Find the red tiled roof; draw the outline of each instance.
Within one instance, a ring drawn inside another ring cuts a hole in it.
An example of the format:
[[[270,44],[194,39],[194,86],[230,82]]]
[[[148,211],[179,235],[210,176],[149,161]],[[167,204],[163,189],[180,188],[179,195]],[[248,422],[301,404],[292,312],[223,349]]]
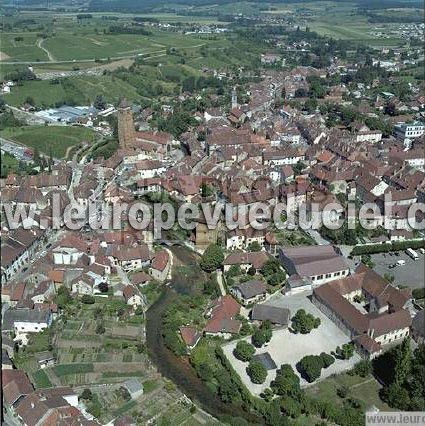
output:
[[[200,336],[200,334],[194,327],[190,327],[182,326],[184,327],[180,327],[180,333],[182,338],[186,345],[191,346],[192,346],[196,343]]]
[[[164,271],[168,263],[169,259],[169,255],[167,251],[165,250],[159,251],[161,252],[156,253],[153,259],[152,264],[152,268],[160,271]]]
[[[241,327],[241,322],[234,319],[236,315],[240,313],[240,306],[238,302],[229,295],[227,295],[217,299],[212,302],[211,317],[204,329],[206,332],[213,333],[218,333],[222,332],[229,333],[237,333]]]

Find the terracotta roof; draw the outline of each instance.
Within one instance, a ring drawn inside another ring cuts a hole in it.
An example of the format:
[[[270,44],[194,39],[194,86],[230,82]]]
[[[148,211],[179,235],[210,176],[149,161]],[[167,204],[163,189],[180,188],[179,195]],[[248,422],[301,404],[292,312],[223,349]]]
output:
[[[48,272],[48,276],[53,282],[58,283],[63,283],[64,279],[65,271],[63,270],[58,270],[54,269]]]
[[[132,285],[128,285],[123,288],[123,294],[127,302],[132,296],[137,295],[138,293],[137,289],[133,286]]]
[[[240,321],[234,319],[240,311],[240,306],[238,302],[229,295],[226,295],[212,301],[211,306],[211,317],[203,330],[210,333],[218,333],[222,332],[227,333],[237,333],[242,325]]]
[[[131,276],[130,281],[135,285],[137,285],[145,283],[151,280],[152,278],[150,275],[142,271],[140,271]]]
[[[236,265],[251,264],[254,268],[259,269],[271,258],[267,253],[263,251],[257,252],[243,252],[237,251],[228,255],[224,261],[223,265]]]
[[[2,371],[2,377],[3,395],[5,402],[9,405],[14,404],[19,398],[32,392],[33,388],[24,370],[16,369],[9,370],[7,369]]]
[[[154,258],[153,258],[151,267],[154,269],[161,271],[164,271],[169,261],[169,255],[167,251],[165,250],[161,250],[155,254]]]
[[[364,335],[359,336],[354,339],[354,342],[361,346],[362,347],[368,352],[371,354],[378,352],[380,352],[381,348],[381,344],[373,339],[369,336],[366,334],[362,334]]]
[[[193,346],[197,342],[201,335],[194,327],[182,326],[184,327],[180,327],[180,333],[183,340],[185,344],[189,346]]]

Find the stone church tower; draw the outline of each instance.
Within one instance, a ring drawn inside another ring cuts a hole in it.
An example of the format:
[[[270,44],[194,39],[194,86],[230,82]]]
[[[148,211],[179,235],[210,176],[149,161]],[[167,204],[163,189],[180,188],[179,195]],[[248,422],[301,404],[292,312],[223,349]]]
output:
[[[134,145],[136,135],[134,125],[132,112],[130,106],[127,101],[123,99],[120,104],[118,111],[118,135],[119,143],[122,148],[130,147]]]

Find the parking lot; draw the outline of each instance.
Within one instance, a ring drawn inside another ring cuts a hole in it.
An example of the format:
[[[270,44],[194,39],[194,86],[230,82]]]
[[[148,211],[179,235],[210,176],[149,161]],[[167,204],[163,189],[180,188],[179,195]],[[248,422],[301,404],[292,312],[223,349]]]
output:
[[[385,274],[390,274],[394,276],[394,283],[398,285],[405,285],[414,288],[420,288],[425,286],[425,256],[417,250],[419,259],[415,261],[408,256],[404,251],[400,251],[398,256],[394,254],[387,253],[383,254],[375,254],[370,256],[375,265],[373,269],[382,276]],[[390,269],[388,266],[395,263],[399,260],[405,260],[405,265],[400,266]]]
[[[330,353],[343,344],[348,343],[350,339],[329,319],[314,306],[307,297],[309,292],[291,296],[276,295],[265,304],[276,306],[282,306],[290,309],[292,316],[299,309],[303,308],[308,312],[321,319],[321,325],[306,335],[291,333],[288,329],[275,330],[268,346],[257,350],[256,354],[268,352],[279,368],[283,364],[290,364],[298,375],[296,364],[306,355],[318,355],[322,352]],[[248,389],[257,396],[266,388],[270,386],[270,382],[275,378],[276,370],[269,370],[266,380],[262,385],[253,384],[245,371],[247,364],[236,359],[232,354],[237,342],[231,342],[223,347],[224,352]],[[322,370],[321,379],[350,369],[360,360],[360,356],[356,354],[349,360],[337,360],[328,368]],[[309,385],[306,381],[301,379],[301,386]]]

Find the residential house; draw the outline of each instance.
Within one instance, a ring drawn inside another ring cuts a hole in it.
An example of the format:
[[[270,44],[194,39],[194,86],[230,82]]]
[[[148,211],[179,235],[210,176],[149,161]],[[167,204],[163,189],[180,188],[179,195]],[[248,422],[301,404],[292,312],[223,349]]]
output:
[[[225,338],[229,338],[233,335],[238,333],[242,325],[241,321],[237,320],[236,318],[240,311],[241,306],[231,295],[225,295],[227,296],[222,296],[212,301],[206,313],[208,320],[204,328],[204,333],[207,335],[213,335]]]
[[[123,289],[123,295],[126,301],[126,303],[134,308],[136,308],[143,305],[143,300],[141,296],[136,287],[135,287],[131,285],[126,285]]]
[[[166,280],[169,275],[171,267],[171,260],[169,254],[167,250],[162,250],[154,254],[153,258],[151,263],[150,272],[153,278],[161,282]]]
[[[267,288],[264,282],[257,280],[251,280],[246,282],[236,285],[230,289],[231,294],[240,301],[242,305],[246,306],[263,300],[267,297]]]

